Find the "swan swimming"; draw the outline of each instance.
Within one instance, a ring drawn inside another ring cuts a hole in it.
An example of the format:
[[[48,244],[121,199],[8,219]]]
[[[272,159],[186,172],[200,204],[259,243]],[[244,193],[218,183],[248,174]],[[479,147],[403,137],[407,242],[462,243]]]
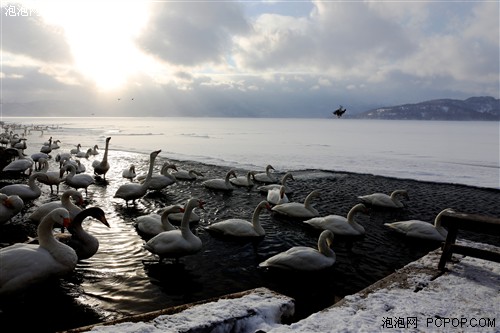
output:
[[[403,203],[399,198],[401,197],[407,200],[409,200],[408,192],[405,190],[394,190],[390,196],[384,193],[375,193],[367,195],[358,196],[361,202],[369,205],[390,208],[400,208],[405,207]]]
[[[445,228],[441,226],[441,217],[443,213],[448,212],[453,212],[452,208],[448,208],[443,210],[435,217],[434,224],[425,221],[417,220],[413,220],[401,221],[389,223],[384,223],[384,225],[391,229],[408,237],[414,238],[431,240],[438,241],[445,241],[448,232]]]
[[[307,224],[317,229],[324,230],[328,230],[332,231],[335,235],[356,236],[365,234],[365,228],[361,225],[356,222],[354,218],[356,214],[361,213],[366,214],[370,213],[369,209],[363,204],[360,203],[352,207],[348,213],[346,217],[338,215],[329,215],[322,217],[317,217],[303,221],[303,223]]]

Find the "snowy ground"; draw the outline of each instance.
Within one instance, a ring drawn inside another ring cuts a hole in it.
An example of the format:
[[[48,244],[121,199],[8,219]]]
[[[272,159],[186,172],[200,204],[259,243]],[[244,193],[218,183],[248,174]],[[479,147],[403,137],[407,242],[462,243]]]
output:
[[[435,250],[373,286],[353,295],[348,296],[334,306],[290,325],[280,324],[280,317],[289,315],[293,308],[292,299],[261,289],[238,298],[225,299],[194,306],[175,314],[159,316],[150,321],[126,322],[109,326],[95,326],[90,332],[156,333],[163,332],[258,332],[276,333],[293,332],[445,332],[500,332],[500,264],[475,258],[454,255],[455,262],[448,263],[448,271],[442,274],[437,268],[441,251]],[[471,245],[496,251],[500,249],[489,245],[466,242]]]

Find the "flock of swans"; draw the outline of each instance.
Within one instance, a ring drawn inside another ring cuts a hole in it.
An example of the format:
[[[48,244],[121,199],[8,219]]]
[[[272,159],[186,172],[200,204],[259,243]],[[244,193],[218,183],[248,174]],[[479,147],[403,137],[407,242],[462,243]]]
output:
[[[11,184],[0,188],[0,223],[7,223],[22,210],[26,202],[36,200],[42,193],[35,180],[55,188],[58,195],[61,182],[72,188],[63,192],[59,201],[54,201],[39,206],[27,219],[38,224],[37,237],[24,243],[17,243],[0,249],[0,260],[2,267],[0,278],[0,295],[13,293],[50,278],[62,276],[75,268],[79,260],[88,259],[96,253],[99,247],[99,241],[83,229],[82,222],[86,217],[92,217],[106,226],[110,227],[102,210],[98,207],[80,208],[84,198],[81,189],[88,195],[88,188],[95,183],[97,178],[104,180],[111,166],[108,160],[108,151],[111,137],[106,137],[103,158],[92,161],[93,175],[80,170],[72,157],[88,158],[99,154],[97,145],[86,150],[85,155],[79,155],[81,144],[69,153],[57,154],[55,161],[59,163],[59,171],[49,171],[48,164],[50,153],[57,149],[51,137],[40,150],[40,154],[34,154],[30,157],[24,155],[25,144],[20,148],[15,148],[17,137],[11,136],[16,139],[3,149],[14,149],[12,161],[3,168],[3,172],[16,173],[20,176],[28,177],[28,184]],[[237,176],[236,170],[229,170],[224,178],[202,179],[201,184],[208,190],[229,192],[238,187],[256,187],[259,192],[268,195],[255,208],[250,219],[235,217],[212,223],[205,227],[208,232],[229,237],[248,238],[265,237],[265,230],[260,223],[259,216],[266,211],[299,221],[303,224],[321,231],[316,248],[297,246],[273,256],[260,263],[259,267],[310,271],[319,270],[332,266],[337,261],[331,246],[335,235],[358,236],[366,234],[365,228],[355,220],[357,213],[370,214],[370,207],[382,207],[388,209],[398,209],[405,206],[404,201],[409,199],[407,191],[398,189],[389,194],[375,193],[358,197],[360,202],[353,207],[346,216],[332,215],[321,216],[314,206],[314,200],[322,195],[320,190],[312,190],[302,202],[289,201],[288,195],[294,192],[289,183],[295,179],[289,171],[279,180],[269,164],[264,172],[248,171],[245,176]],[[202,249],[202,241],[191,229],[191,224],[200,220],[194,209],[203,209],[205,202],[199,198],[192,197],[182,205],[170,205],[160,214],[151,214],[138,217],[134,223],[138,233],[145,238],[144,249],[159,257],[159,262],[170,259],[177,261],[182,257],[195,254]],[[113,197],[124,200],[126,206],[145,196],[148,191],[160,191],[178,180],[197,180],[204,175],[195,170],[183,170],[168,162],[163,165],[159,174],[153,174],[155,161],[161,150],[150,152],[148,174],[137,176],[134,164],[123,170],[122,176],[130,181],[118,187]],[[401,221],[385,224],[388,229],[413,237],[441,241],[446,237],[446,230],[439,225],[441,213],[436,216],[434,223],[417,220]],[[60,233],[53,232],[56,224],[62,229]],[[171,222],[181,223],[176,228]]]

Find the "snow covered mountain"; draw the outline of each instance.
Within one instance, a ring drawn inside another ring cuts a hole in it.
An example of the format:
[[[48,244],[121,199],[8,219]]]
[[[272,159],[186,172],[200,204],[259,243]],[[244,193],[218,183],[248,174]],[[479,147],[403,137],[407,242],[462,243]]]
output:
[[[472,97],[465,100],[447,99],[437,99],[414,104],[407,104],[396,106],[377,108],[354,115],[350,118],[375,119],[388,119],[411,120],[479,120],[500,121],[500,100],[488,96],[483,97]]]

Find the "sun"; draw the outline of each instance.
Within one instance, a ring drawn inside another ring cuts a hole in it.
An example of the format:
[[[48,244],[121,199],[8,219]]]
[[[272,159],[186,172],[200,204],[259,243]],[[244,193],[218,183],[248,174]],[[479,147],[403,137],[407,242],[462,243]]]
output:
[[[147,22],[149,10],[149,1],[130,0],[120,1],[108,0],[106,1],[43,1],[40,9],[41,15],[47,22],[62,27],[72,53],[76,70],[89,79],[93,81],[100,90],[112,90],[122,87],[130,76],[147,66],[148,58],[138,50],[134,43],[136,37]]]

